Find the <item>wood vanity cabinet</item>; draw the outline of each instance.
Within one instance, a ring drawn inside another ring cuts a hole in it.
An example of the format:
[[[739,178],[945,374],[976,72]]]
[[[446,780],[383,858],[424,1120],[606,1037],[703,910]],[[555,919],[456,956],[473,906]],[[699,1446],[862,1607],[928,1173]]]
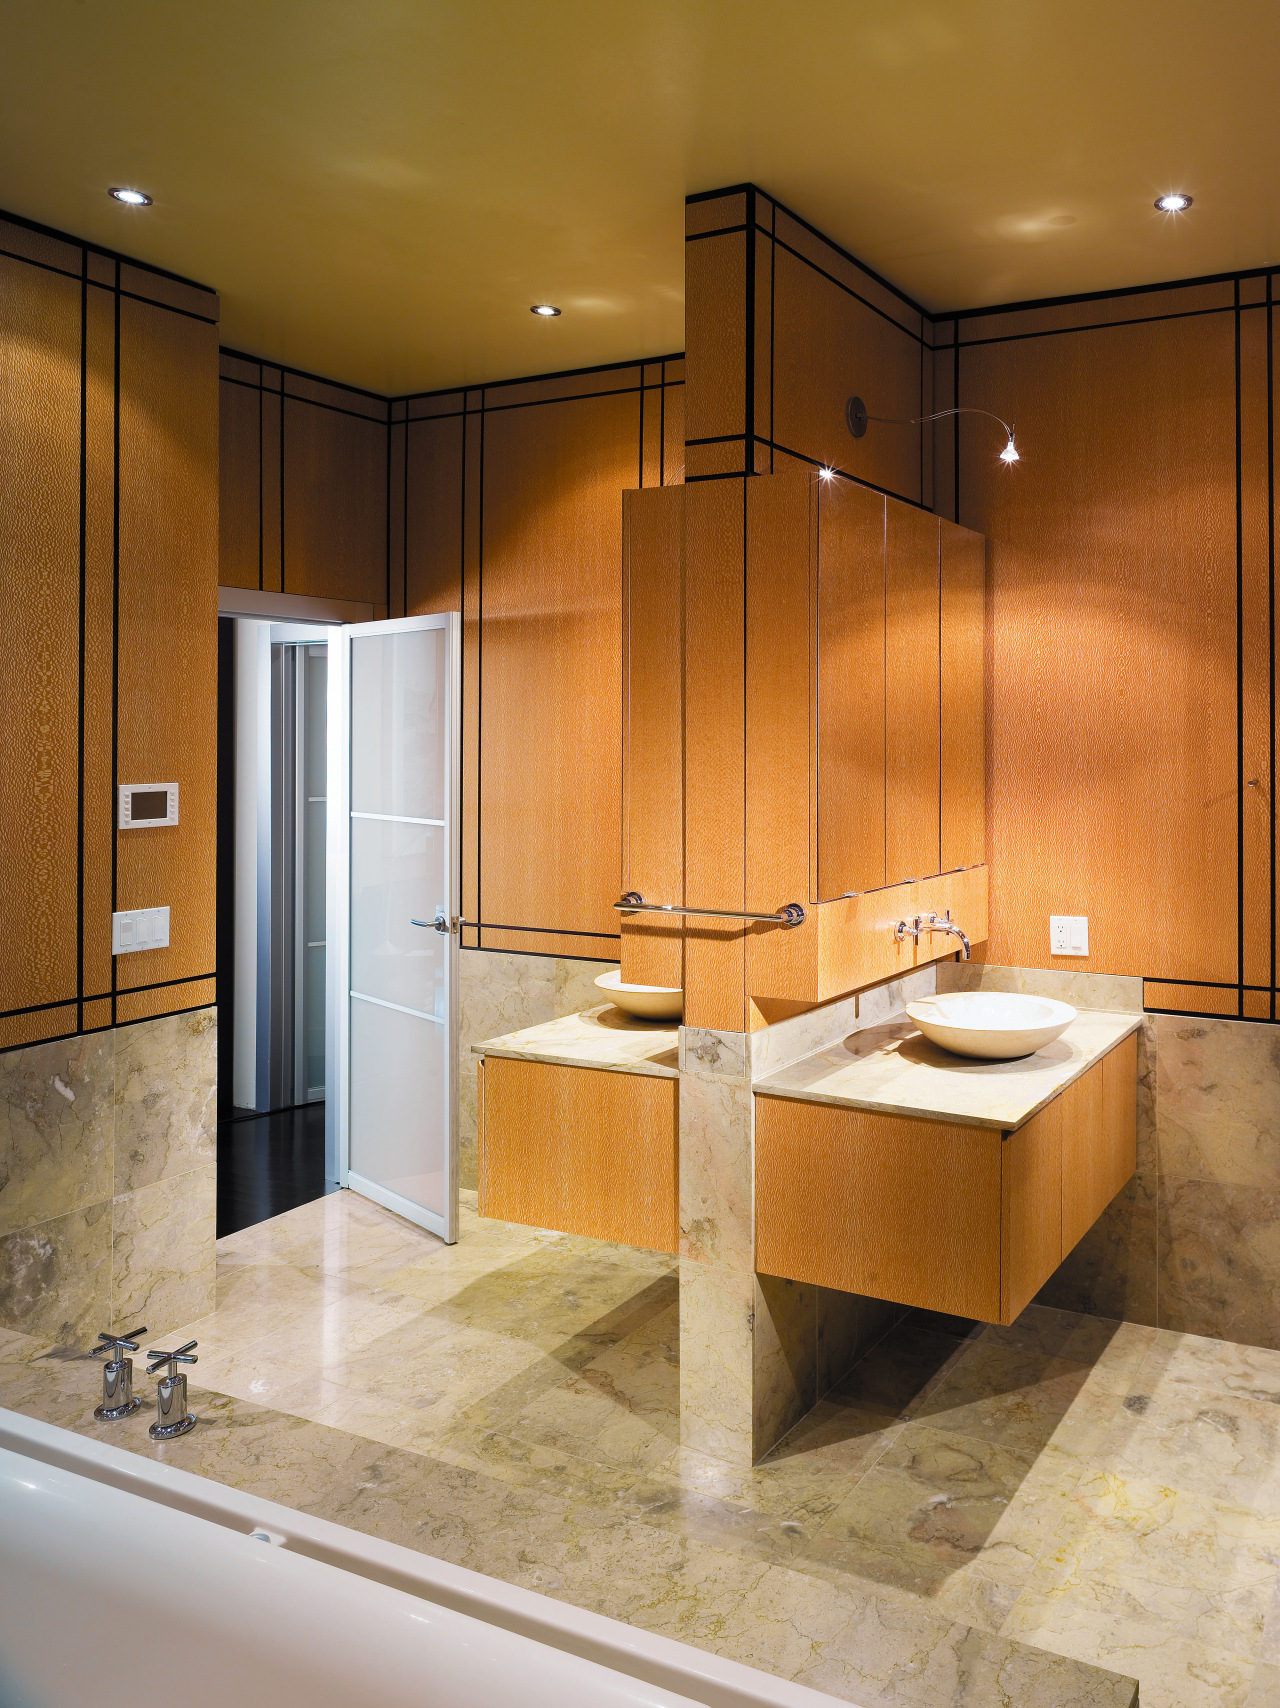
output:
[[[674,1078],[486,1056],[479,1063],[478,1206],[481,1216],[609,1240],[642,1249],[674,1253],[677,1248],[678,1196],[678,1081]]]
[[[985,861],[984,657],[985,541],[977,534],[847,479],[824,482],[806,467],[774,474],[624,494],[624,773],[622,889],[674,905],[765,913],[801,901],[810,918],[797,930],[623,916],[621,960],[625,979],[685,986],[687,1024],[740,1029],[751,1024],[748,997],[810,1004],[954,951],[954,941],[927,938],[886,960],[878,935],[859,948],[863,912],[847,903],[886,891],[869,908],[911,918],[914,885]],[[851,982],[831,989],[823,971],[838,962]]]
[[[1131,1034],[1015,1132],[761,1095],[755,1098],[755,1267],[761,1273],[991,1322],[1012,1323],[1122,1188],[1136,1168],[1136,1037]]]

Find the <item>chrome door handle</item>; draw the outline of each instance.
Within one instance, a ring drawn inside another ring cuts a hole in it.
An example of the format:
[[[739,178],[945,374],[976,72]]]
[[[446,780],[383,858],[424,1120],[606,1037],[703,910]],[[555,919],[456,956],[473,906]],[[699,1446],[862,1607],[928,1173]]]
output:
[[[442,935],[448,935],[451,929],[448,917],[444,909],[440,907],[432,921],[410,917],[410,924],[422,928],[432,928]],[[456,929],[456,925],[452,928]]]

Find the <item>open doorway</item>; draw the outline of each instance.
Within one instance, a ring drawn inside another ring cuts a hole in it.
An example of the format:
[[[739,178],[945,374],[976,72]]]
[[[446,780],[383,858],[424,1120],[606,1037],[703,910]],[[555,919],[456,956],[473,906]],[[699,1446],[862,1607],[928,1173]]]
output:
[[[219,987],[220,1033],[217,1233],[220,1237],[309,1201],[338,1186],[332,1166],[326,1167],[325,1120],[326,987],[327,723],[329,645],[334,625],[225,614],[219,620]]]

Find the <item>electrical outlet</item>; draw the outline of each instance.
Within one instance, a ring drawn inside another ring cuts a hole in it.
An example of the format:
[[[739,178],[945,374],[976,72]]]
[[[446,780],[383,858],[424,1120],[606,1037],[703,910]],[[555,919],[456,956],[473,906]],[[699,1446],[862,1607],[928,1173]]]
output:
[[[118,955],[169,946],[169,907],[154,908],[113,913],[112,918],[112,955]]]
[[[1088,918],[1081,916],[1050,916],[1050,953],[1054,956],[1089,956],[1088,936]]]

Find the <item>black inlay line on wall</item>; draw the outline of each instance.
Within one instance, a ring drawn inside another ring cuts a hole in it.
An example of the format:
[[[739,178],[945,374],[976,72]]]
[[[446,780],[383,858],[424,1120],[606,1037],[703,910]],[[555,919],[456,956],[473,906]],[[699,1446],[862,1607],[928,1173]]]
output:
[[[279,586],[279,592],[284,593],[286,589],[285,578],[285,433],[286,399],[282,388],[279,401],[278,460],[278,484]]]
[[[118,840],[116,804],[118,800],[119,690],[120,504],[120,438],[121,318],[120,263],[115,262],[113,380],[113,486],[112,548],[113,570],[112,624],[112,785],[110,818],[111,832],[111,890],[113,915],[118,909]],[[111,1019],[114,1026],[117,1016],[117,966],[114,954],[111,963]]]
[[[140,271],[216,296],[216,291],[211,287],[160,266],[145,262],[95,243],[86,244],[83,240],[53,227],[12,212],[0,210],[0,219],[10,224],[59,241],[70,247],[100,256],[118,267],[121,262]],[[17,259],[28,260],[27,256],[17,255]]]
[[[1269,1011],[1271,1020],[1276,1020],[1277,949],[1277,866],[1275,794],[1277,775],[1276,700],[1275,549],[1275,497],[1274,324],[1272,274],[1267,273],[1266,286],[1267,465],[1268,612],[1269,644],[1269,788],[1268,805],[1270,905],[1269,962],[1270,991]]]
[[[480,385],[464,386],[456,385],[395,395],[391,401],[405,404],[443,397],[464,398],[467,394],[497,392],[516,386],[536,384],[600,373],[643,370],[644,366],[684,359],[684,351],[669,352],[624,361],[576,367],[544,373],[505,378],[484,382]],[[483,407],[491,409],[505,406],[485,400]],[[684,383],[681,379],[667,383]],[[483,405],[477,404],[472,408],[479,409]]]
[[[484,639],[483,560],[485,497],[485,413],[486,395],[482,389],[481,396],[479,434],[477,577],[477,709],[476,753],[476,919],[482,918],[482,835],[483,707],[483,649]],[[477,947],[483,946],[483,930],[477,929]]]
[[[282,392],[279,388],[253,383],[234,376],[219,374],[219,384],[252,391],[265,391],[272,396],[288,398],[292,402],[302,404],[331,413],[336,413],[361,422],[377,430],[383,430],[387,424],[379,421],[364,412],[349,409],[290,392]]]
[[[283,375],[289,375],[337,391],[366,397],[382,405],[390,401],[385,395],[365,388],[334,380],[321,375],[228,346],[220,346],[220,355],[258,367],[260,376],[259,384],[266,384],[262,377],[265,368],[270,368],[282,376],[280,387],[266,386],[270,390],[283,391]],[[229,382],[251,386],[255,382],[243,380],[231,375],[220,374],[220,378]],[[289,393],[299,401],[310,402],[315,400]],[[376,417],[362,415],[363,419],[379,424]],[[337,405],[317,403],[317,407],[341,407]]]
[[[1235,303],[1234,326],[1235,496],[1236,546],[1236,671],[1237,819],[1237,962],[1238,1014],[1244,1017],[1245,945],[1244,742],[1244,660],[1243,605],[1244,601],[1242,451],[1242,394],[1240,284],[1237,278],[1234,288]]]
[[[779,442],[768,441],[758,436],[756,443],[768,444],[777,451],[803,462],[816,469],[830,468],[834,476],[893,498],[897,501],[933,514],[930,506],[919,501],[902,495],[868,480],[862,476],[851,473],[839,466],[824,462]],[[687,477],[696,480],[724,478],[741,478],[744,471],[738,470],[724,474]]]
[[[951,309],[931,317],[935,321],[949,319],[958,321],[1003,314],[1079,304],[1219,284],[1234,284],[1247,278],[1263,278],[1270,272],[1266,266],[1239,272],[1225,272],[1080,293],[1044,297],[962,309]]]
[[[143,302],[149,306],[162,309],[168,312],[199,321],[203,324],[212,325],[218,324],[217,317],[202,315],[166,302],[135,292],[122,289],[120,293],[125,299]],[[135,265],[132,261],[128,265]]]
[[[685,238],[686,244],[746,231],[749,227],[744,222],[695,233],[686,233]]]
[[[685,198],[685,206],[694,205],[745,193],[755,187],[748,180],[728,186],[687,194]]]
[[[659,390],[659,486],[665,486],[665,404],[666,382],[666,361],[661,362],[661,384]]]
[[[769,445],[770,473],[775,472],[774,437],[776,431],[775,408],[776,278],[776,223],[777,203],[770,201],[770,312],[769,335]]]
[[[0,1012],[0,1020],[20,1017],[25,1015],[46,1012],[65,1007],[78,1007],[78,999],[76,994],[72,993],[63,998],[43,1003],[24,1006]]]
[[[1211,1010],[1175,1009],[1147,1005],[1144,1000],[1144,1013],[1183,1018],[1202,1018],[1214,1020],[1229,1020],[1237,1016]],[[1248,1016],[1252,1024],[1275,1025],[1280,1023],[1265,1016]]]
[[[644,489],[644,420],[645,416],[644,387],[640,389],[639,412],[638,478],[638,485],[639,489]]]
[[[1130,326],[1248,312],[1252,308],[1263,308],[1263,303],[1241,305],[1239,310],[1228,304],[1210,308],[1148,315],[1059,327],[1048,327],[1025,332],[1005,334],[959,341],[959,347],[965,349],[1094,331],[1124,328]]]
[[[1218,981],[1201,978],[1195,979],[1156,974],[1141,975],[1145,982],[1209,989],[1218,989],[1235,991],[1242,987],[1236,981]],[[1242,986],[1245,991],[1265,994],[1269,987],[1261,984],[1246,983]]]
[[[924,343],[923,333],[904,325],[899,320],[813,260],[787,243],[783,238],[774,237],[775,244],[853,298],[908,337],[919,343]]]
[[[478,930],[503,931],[548,935],[577,937],[607,941],[620,941],[620,933],[605,933],[569,927],[524,926],[505,924],[489,921],[477,920],[466,922]]]
[[[953,514],[956,524],[960,523],[960,417],[957,412],[951,419],[953,446]],[[952,405],[958,412],[960,393],[960,345],[957,338],[953,353],[953,386]]]
[[[78,641],[77,801],[77,940],[76,944],[77,1030],[83,1029],[84,1015],[85,811],[85,689],[87,610],[87,337],[88,326],[87,252],[82,251],[80,308],[79,538]]]

